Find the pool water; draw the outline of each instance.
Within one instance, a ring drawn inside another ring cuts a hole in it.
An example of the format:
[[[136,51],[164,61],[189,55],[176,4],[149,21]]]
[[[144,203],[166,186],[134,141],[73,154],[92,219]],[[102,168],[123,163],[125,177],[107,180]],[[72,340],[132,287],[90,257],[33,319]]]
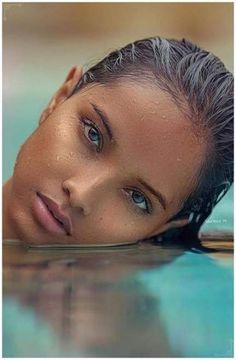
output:
[[[126,247],[95,250],[27,249],[20,244],[5,242],[3,248],[3,357],[88,357],[233,357],[233,244],[232,240],[233,224],[233,187],[227,194],[214,210],[201,229],[201,233],[211,233],[207,246],[220,248],[218,252],[206,254],[196,253],[176,247],[166,248],[149,244]],[[40,96],[3,96],[3,181],[7,180],[12,173],[16,156],[20,146],[37,125],[40,114],[51,96],[53,89],[43,90]],[[225,237],[216,241],[216,235],[223,231]]]
[[[175,247],[154,246],[153,244],[140,244],[118,248],[58,250],[29,249],[16,242],[6,241],[3,248],[3,357],[169,357],[233,357],[233,260],[232,239],[214,242],[208,238],[207,245],[214,248],[218,246],[218,251],[206,254]]]

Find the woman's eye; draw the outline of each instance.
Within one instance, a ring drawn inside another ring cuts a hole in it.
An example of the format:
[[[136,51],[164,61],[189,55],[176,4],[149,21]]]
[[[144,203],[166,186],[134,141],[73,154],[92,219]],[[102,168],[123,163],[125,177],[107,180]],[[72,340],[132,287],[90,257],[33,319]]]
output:
[[[91,123],[84,120],[83,119],[84,129],[84,134],[85,136],[91,144],[95,146],[97,151],[101,151],[103,143],[102,135],[95,125],[91,124]]]
[[[151,207],[150,203],[142,193],[136,190],[128,190],[132,202],[144,212],[147,213],[151,213]]]

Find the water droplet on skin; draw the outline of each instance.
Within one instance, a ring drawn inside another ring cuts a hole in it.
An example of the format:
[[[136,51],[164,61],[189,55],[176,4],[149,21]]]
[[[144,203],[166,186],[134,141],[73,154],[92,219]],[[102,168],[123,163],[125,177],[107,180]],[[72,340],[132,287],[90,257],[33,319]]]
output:
[[[70,153],[69,153],[71,157],[75,154],[71,151]]]
[[[60,156],[56,156],[56,160],[59,161],[60,160]]]
[[[30,156],[28,156],[26,162],[25,160],[25,165],[28,166],[32,163],[31,162],[32,157]]]
[[[161,118],[166,119],[166,116],[164,115],[161,116],[163,117]]]
[[[181,158],[177,158],[177,161],[182,161],[182,159]]]

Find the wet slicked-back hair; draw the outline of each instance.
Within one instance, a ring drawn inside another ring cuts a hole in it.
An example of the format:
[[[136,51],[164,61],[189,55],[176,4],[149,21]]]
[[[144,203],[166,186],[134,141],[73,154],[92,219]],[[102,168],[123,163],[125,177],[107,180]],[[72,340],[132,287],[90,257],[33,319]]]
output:
[[[211,213],[213,208],[227,192],[233,181],[233,76],[225,67],[219,58],[211,53],[184,39],[179,41],[174,39],[166,39],[157,37],[134,41],[123,48],[112,52],[102,60],[85,72],[74,90],[72,95],[90,83],[111,84],[125,80],[154,85],[169,93],[184,115],[188,117],[195,129],[201,129],[200,133],[204,136],[208,147],[204,161],[196,178],[195,189],[183,203],[181,210],[169,220],[179,219],[185,216],[190,216],[190,223],[182,228],[168,230],[157,237],[157,241],[180,242],[189,246],[197,246],[199,242],[198,233],[202,224]]]

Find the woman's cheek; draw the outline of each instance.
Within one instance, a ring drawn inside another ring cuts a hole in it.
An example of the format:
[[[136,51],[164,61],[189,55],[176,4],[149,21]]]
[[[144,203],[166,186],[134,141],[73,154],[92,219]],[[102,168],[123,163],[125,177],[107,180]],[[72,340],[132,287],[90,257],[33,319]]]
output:
[[[125,211],[120,207],[116,206],[112,206],[108,211],[101,212],[99,216],[87,219],[83,223],[83,227],[78,221],[78,233],[80,233],[80,240],[84,243],[108,243],[135,242],[141,238],[144,230],[141,224],[134,220],[127,210]]]
[[[151,231],[151,226],[150,219],[146,216],[136,213],[130,206],[126,199],[121,195],[118,199],[114,200],[113,204],[111,204],[109,212],[104,214],[108,216],[105,218],[104,216],[104,223],[107,224],[107,229],[109,229],[110,234],[115,234],[125,241],[136,241],[146,237],[146,235]]]

